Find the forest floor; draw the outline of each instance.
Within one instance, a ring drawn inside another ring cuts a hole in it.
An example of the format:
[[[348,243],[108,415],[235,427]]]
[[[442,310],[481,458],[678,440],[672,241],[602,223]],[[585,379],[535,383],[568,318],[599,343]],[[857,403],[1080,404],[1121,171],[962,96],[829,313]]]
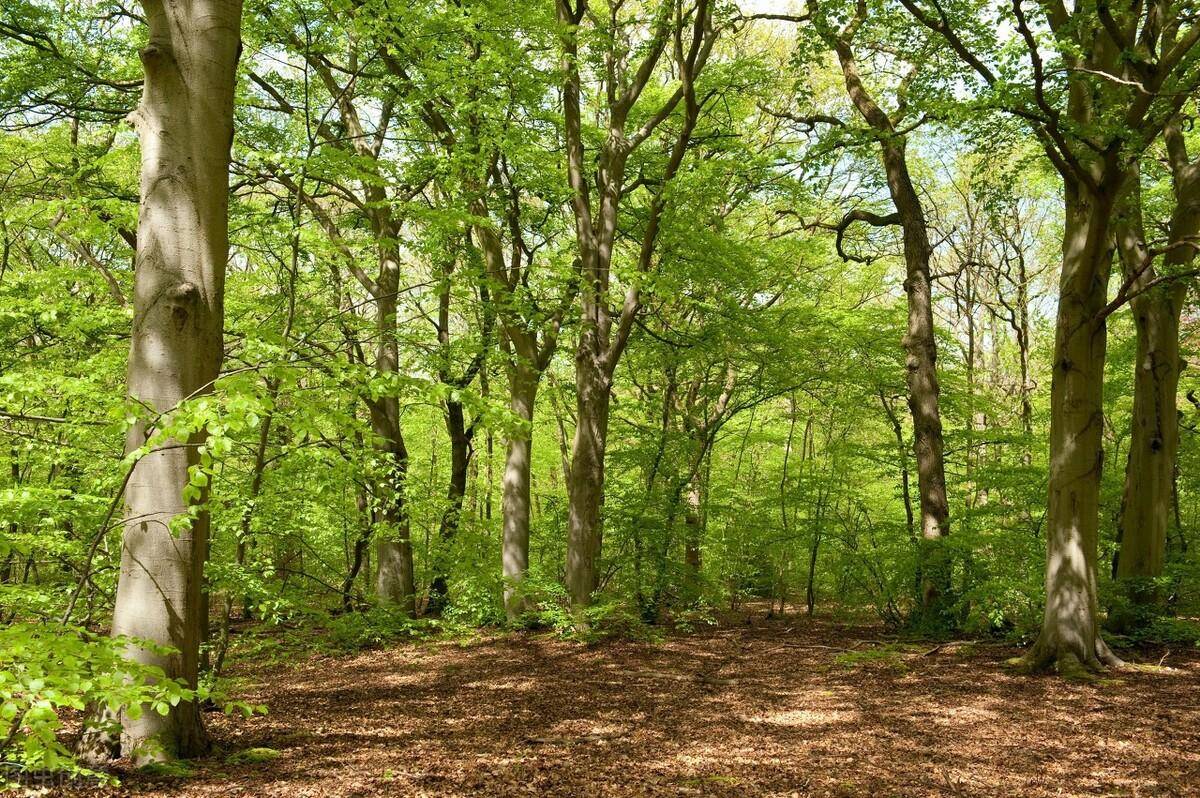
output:
[[[267,663],[243,659],[230,668],[238,697],[269,706],[269,714],[244,719],[213,713],[206,717],[218,751],[183,779],[124,773],[114,796],[322,797],[484,795],[622,796],[627,795],[928,796],[1186,796],[1200,795],[1200,651],[1131,653],[1155,668],[1117,673],[1089,685],[1015,674],[1004,663],[1020,651],[990,642],[922,643],[893,640],[877,629],[790,617],[767,620],[760,614],[727,619],[715,628],[654,643],[610,642],[589,647],[536,634],[485,634],[468,640],[414,642],[348,656],[312,655]]]

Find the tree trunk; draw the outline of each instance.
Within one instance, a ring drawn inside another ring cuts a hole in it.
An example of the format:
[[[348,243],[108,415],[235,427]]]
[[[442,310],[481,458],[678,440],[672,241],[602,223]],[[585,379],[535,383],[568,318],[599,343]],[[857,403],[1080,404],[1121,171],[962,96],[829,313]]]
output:
[[[376,501],[380,502],[379,517],[386,529],[377,538],[376,594],[380,603],[398,606],[410,615],[415,614],[415,584],[409,519],[405,492],[409,458],[399,418],[399,402],[396,396],[384,396],[370,402],[370,414],[377,447],[383,456],[383,477],[376,481]],[[376,369],[381,373],[395,373],[398,367],[398,349],[396,337],[396,296],[398,284],[398,256],[388,251],[381,260],[379,294],[376,298],[378,342]]]
[[[1176,401],[1180,374],[1185,364],[1179,353],[1180,319],[1187,289],[1182,280],[1145,290],[1157,274],[1143,262],[1147,256],[1140,210],[1140,193],[1134,185],[1130,192],[1129,224],[1119,231],[1118,244],[1127,281],[1132,278],[1135,294],[1130,301],[1137,336],[1131,442],[1118,525],[1119,550],[1113,572],[1134,607],[1120,608],[1109,620],[1112,628],[1127,631],[1139,622],[1137,605],[1149,609],[1163,598],[1153,581],[1163,574],[1169,520],[1171,516],[1179,435]],[[1164,274],[1177,273],[1187,268],[1195,258],[1196,249],[1190,242],[1200,230],[1200,162],[1175,165],[1175,204],[1169,230],[1170,248],[1164,257]],[[1179,134],[1173,127],[1167,134],[1169,138]]]
[[[362,526],[353,543],[350,566],[341,586],[342,606],[343,611],[349,611],[353,605],[353,586],[354,582],[362,570],[368,554],[368,547],[373,530],[373,520],[365,487],[360,485],[356,498],[356,507]],[[356,435],[356,441],[361,447],[361,435]]]
[[[1104,316],[1112,257],[1112,216],[1116,190],[1110,183],[1087,193],[1069,182],[1066,187],[1066,210],[1051,392],[1050,471],[1046,522],[1047,556],[1045,579],[1046,604],[1041,635],[1023,660],[1026,668],[1036,671],[1053,663],[1064,676],[1101,668],[1105,664],[1120,664],[1098,634],[1097,559],[1099,489],[1103,458],[1103,377],[1106,343],[1106,320]]]
[[[236,66],[240,51],[241,1],[232,0],[168,3],[146,0],[143,5],[149,30],[148,45],[140,52],[145,71],[143,98],[131,118],[141,142],[141,186],[133,329],[127,383],[131,398],[156,413],[168,413],[182,401],[210,390],[223,356],[223,290],[228,247],[228,181]],[[200,643],[203,560],[209,529],[208,513],[183,497],[203,437],[199,432],[186,441],[167,441],[139,460],[127,487],[125,527],[112,633],[145,639],[175,649],[165,656],[134,645],[126,649],[129,659],[161,667],[167,676],[196,687]],[[209,748],[196,702],[182,701],[164,716],[146,707],[137,719],[123,716],[120,750],[138,762],[201,755]],[[136,450],[154,430],[144,418],[130,430],[126,451]],[[172,520],[195,511],[190,524],[171,530]]]
[[[1132,437],[1118,522],[1120,545],[1115,575],[1118,580],[1127,580],[1129,598],[1138,604],[1154,604],[1157,592],[1149,582],[1162,575],[1168,522],[1171,508],[1172,478],[1179,438],[1176,405],[1176,395],[1181,368],[1179,349],[1180,315],[1186,290],[1182,284],[1176,283],[1134,298],[1131,302],[1137,333],[1137,355],[1135,369]],[[1114,619],[1114,627],[1125,628],[1128,624]]]
[[[705,524],[703,508],[704,471],[699,468],[690,481],[686,495],[685,522],[685,588],[687,601],[693,601],[699,597],[701,581],[702,561],[701,545]]]
[[[947,621],[951,584],[951,561],[943,540],[949,533],[949,513],[944,472],[943,435],[940,414],[929,261],[932,254],[923,209],[908,172],[903,145],[884,144],[884,162],[893,201],[901,221],[906,269],[905,289],[908,297],[908,324],[904,344],[906,352],[908,399],[913,425],[920,523],[921,606],[926,619],[938,622]]]
[[[919,564],[921,575],[921,608],[924,619],[941,625],[949,619],[948,610],[952,563],[943,539],[949,534],[949,514],[945,481],[942,430],[936,362],[937,355],[933,324],[930,264],[932,253],[924,211],[906,162],[906,139],[867,90],[859,74],[850,41],[857,23],[852,23],[837,36],[830,34],[828,39],[839,58],[847,93],[859,114],[879,135],[881,155],[890,194],[896,212],[893,218],[871,222],[901,225],[906,273],[904,285],[908,300],[908,321],[905,339],[908,397],[913,423],[920,521]]]
[[[264,418],[260,426],[259,437],[256,448],[249,495],[240,520],[240,531],[237,536],[235,555],[236,563],[240,568],[244,566],[249,549],[253,544],[252,523],[256,502],[261,491],[265,468],[267,451],[274,414],[269,412]],[[248,595],[244,595],[241,602],[242,606],[241,615],[244,620],[252,616],[252,598]],[[268,379],[268,393],[273,403],[277,394],[277,382]]]
[[[602,529],[601,516],[604,496],[605,456],[611,397],[609,379],[598,361],[595,346],[589,346],[588,341],[596,336],[595,330],[581,330],[579,347],[576,358],[577,402],[577,423],[573,444],[568,489],[569,502],[566,588],[574,606],[580,608],[588,606],[592,594],[598,586],[598,571],[597,562],[602,546]]]
[[[510,409],[522,423],[521,429],[508,437],[503,483],[503,523],[502,564],[504,583],[504,605],[509,621],[516,621],[526,609],[522,584],[527,574],[529,561],[532,425],[536,396],[541,375],[536,368],[519,358],[515,358],[509,372],[510,386]]]
[[[431,583],[426,609],[427,614],[440,615],[449,603],[447,563],[450,555],[449,549],[459,528],[472,454],[473,427],[468,427],[462,403],[448,399],[445,410],[445,421],[451,447],[451,467],[447,495],[447,505],[442,516],[439,528],[440,554],[437,560],[438,571]]]

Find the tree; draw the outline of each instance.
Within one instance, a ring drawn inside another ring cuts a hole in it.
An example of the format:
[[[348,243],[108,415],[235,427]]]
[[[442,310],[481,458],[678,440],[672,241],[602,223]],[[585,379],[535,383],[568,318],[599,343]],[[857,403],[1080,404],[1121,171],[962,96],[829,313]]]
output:
[[[975,72],[993,103],[1028,123],[1063,181],[1065,212],[1051,395],[1050,466],[1047,518],[1046,602],[1041,634],[1024,659],[1025,668],[1038,669],[1053,665],[1066,675],[1122,663],[1100,637],[1096,569],[1100,475],[1103,462],[1102,437],[1107,290],[1112,265],[1115,212],[1134,163],[1200,83],[1200,71],[1193,54],[1200,32],[1187,2],[1114,10],[1106,4],[1078,3],[1072,10],[1057,2],[1042,3],[1031,14],[1020,0],[1002,18],[1014,27],[1025,59],[1024,64],[978,54],[978,45],[997,47],[994,30],[982,30],[976,20],[985,16],[986,4],[927,5],[919,0],[899,0],[918,21],[942,36],[951,50]]]
[[[339,163],[348,159],[356,166],[344,180],[339,173],[330,180],[334,200],[348,200],[354,217],[362,218],[373,244],[374,274],[363,269],[352,243],[354,238],[340,225],[336,214],[279,165],[268,166],[269,176],[282,184],[302,202],[327,235],[344,268],[353,276],[373,307],[375,387],[362,386],[361,397],[369,412],[375,447],[380,455],[373,492],[382,532],[376,535],[376,595],[382,602],[395,604],[411,615],[416,612],[416,593],[407,492],[409,453],[402,426],[399,393],[400,350],[397,323],[403,265],[401,246],[402,203],[413,198],[428,185],[428,175],[409,185],[392,179],[384,149],[389,129],[395,122],[390,111],[373,121],[363,110],[364,93],[356,69],[335,62],[313,38],[303,13],[296,20],[267,9],[278,38],[300,56],[327,93],[332,108],[314,124],[311,108],[291,102],[270,77],[252,71],[251,80],[275,102],[273,110],[302,118],[310,134],[309,153],[319,146],[330,149]],[[335,111],[338,118],[337,130],[326,118]],[[309,39],[301,39],[292,26],[299,26]],[[359,63],[356,49],[350,55],[351,65]],[[348,292],[338,288],[339,304]],[[305,90],[302,96],[307,103],[312,93]],[[396,100],[393,95],[386,102],[389,109]],[[333,279],[340,285],[339,273]]]
[[[583,123],[585,109],[580,34],[588,14],[588,1],[557,0],[557,15],[562,28],[563,132],[580,270],[580,324],[575,355],[576,421],[569,477],[569,517],[566,586],[575,608],[586,607],[599,583],[597,566],[602,546],[601,518],[604,495],[604,473],[613,376],[641,305],[639,278],[653,268],[656,239],[667,196],[666,189],[684,161],[701,108],[695,83],[711,52],[717,33],[709,0],[702,0],[693,8],[678,8],[675,0],[667,0],[654,7],[647,40],[637,48],[644,53],[633,72],[625,65],[634,48],[624,42],[619,26],[637,27],[640,21],[624,22],[618,18],[620,6],[613,6],[605,30],[599,31],[602,66],[597,94],[601,99],[602,142],[595,156],[595,202],[592,191]],[[679,127],[649,205],[636,260],[636,274],[627,289],[620,311],[615,314],[608,304],[622,200],[633,189],[625,183],[627,160],[682,105]],[[644,122],[631,131],[631,116],[670,45],[679,85],[650,113],[638,107]]]
[[[131,117],[142,146],[141,195],[138,225],[134,317],[128,372],[128,396],[140,409],[127,441],[127,451],[139,456],[128,479],[121,571],[113,613],[112,634],[139,638],[157,646],[130,645],[128,657],[161,667],[165,675],[196,688],[202,627],[202,585],[209,527],[204,491],[188,493],[204,450],[204,431],[162,437],[158,432],[171,426],[161,421],[186,402],[210,391],[219,373],[222,356],[224,275],[228,251],[228,183],[236,67],[240,51],[241,0],[203,0],[179,4],[148,0],[143,4],[149,38],[141,53],[146,75],[141,102]],[[140,760],[195,756],[209,747],[196,700],[184,700],[164,713],[149,711],[123,716],[120,751]]]
[[[915,119],[908,92],[922,69],[924,52],[914,52],[912,62],[894,89],[896,104],[891,114],[885,111],[865,84],[855,53],[855,41],[868,18],[867,0],[859,0],[844,25],[829,9],[815,2],[810,3],[812,21],[822,41],[836,54],[845,89],[853,107],[867,125],[867,135],[877,141],[894,212],[882,216],[860,208],[847,213],[836,226],[839,244],[846,229],[857,221],[877,226],[897,225],[901,227],[906,274],[904,286],[908,301],[908,325],[904,340],[909,408],[913,424],[920,522],[920,597],[922,612],[928,622],[944,625],[949,619],[952,563],[943,541],[950,531],[937,368],[937,346],[934,330],[932,284],[930,266],[933,248],[922,202],[911,176],[907,156],[908,134],[928,118]],[[843,126],[842,120],[826,115],[804,117],[793,114],[788,116],[811,127],[819,122]]]
[[[1119,545],[1113,576],[1126,584],[1128,598],[1134,605],[1153,606],[1161,596],[1154,582],[1163,572],[1179,439],[1176,402],[1180,373],[1184,365],[1180,353],[1180,319],[1187,291],[1186,277],[1200,244],[1200,160],[1190,159],[1179,120],[1167,124],[1163,134],[1171,177],[1172,208],[1167,226],[1168,241],[1160,253],[1147,242],[1143,219],[1140,169],[1131,179],[1124,213],[1116,234],[1123,276],[1122,287],[1109,309],[1127,300],[1134,318],[1137,341],[1134,388],[1132,437],[1126,469],[1117,532]],[[1127,608],[1110,617],[1110,627],[1126,630],[1138,623],[1137,613]],[[1162,275],[1153,265],[1161,257]]]

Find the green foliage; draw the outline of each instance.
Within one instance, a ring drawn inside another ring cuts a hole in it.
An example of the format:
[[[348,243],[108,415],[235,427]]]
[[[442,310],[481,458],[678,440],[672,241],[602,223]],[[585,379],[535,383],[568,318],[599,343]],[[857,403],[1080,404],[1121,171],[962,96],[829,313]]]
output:
[[[580,280],[580,252],[564,145],[562,30],[552,3],[363,0],[350,11],[311,1],[247,3],[233,147],[223,373],[212,389],[160,414],[127,399],[125,378],[135,291],[139,142],[121,121],[139,99],[144,21],[119,2],[6,0],[0,32],[0,625],[0,742],[12,767],[80,772],[59,739],[64,716],[91,705],[158,712],[190,694],[120,657],[124,643],[106,638],[120,570],[124,479],[159,444],[187,446],[194,456],[173,534],[212,521],[205,577],[214,626],[199,694],[236,713],[257,712],[215,674],[219,654],[282,665],[304,650],[353,651],[470,627],[506,625],[501,574],[506,440],[532,439],[530,573],[519,589],[528,611],[515,625],[586,642],[701,630],[721,608],[770,607],[872,619],[894,630],[1031,638],[1041,625],[1051,377],[1064,196],[1059,177],[1025,122],[1062,106],[1072,79],[1102,99],[1093,120],[1064,132],[1081,155],[1131,141],[1120,115],[1135,87],[1063,66],[1101,7],[1081,4],[1082,23],[1050,35],[1044,9],[1026,3],[1034,37],[1047,58],[1041,96],[1009,3],[957,0],[937,5],[995,76],[983,81],[932,31],[891,0],[870,0],[853,42],[859,77],[893,121],[928,219],[950,522],[948,607],[933,621],[921,612],[918,486],[903,344],[908,327],[903,239],[895,225],[839,224],[849,212],[894,210],[875,132],[852,103],[831,41],[857,7],[826,3],[796,26],[746,18],[730,3],[713,7],[720,35],[696,85],[700,114],[673,178],[665,179],[684,117],[680,104],[653,115],[681,86],[673,40],[626,112],[645,137],[626,162],[609,273],[593,285]],[[1162,606],[1146,607],[1110,578],[1130,435],[1139,328],[1123,308],[1107,318],[1099,581],[1105,611],[1131,620],[1127,641],[1193,646],[1200,603],[1200,461],[1195,370],[1184,371],[1179,392],[1181,441],[1164,576],[1152,584]],[[569,458],[576,418],[575,343],[595,332],[578,299],[590,290],[615,309],[636,295],[627,346],[612,374],[599,592],[589,608],[573,608],[562,583],[567,558]],[[578,27],[583,136],[589,160],[605,146],[606,73],[630,80],[651,46],[652,4],[609,4]],[[450,599],[436,622],[375,605],[376,544],[402,539],[412,544],[416,607],[427,608],[434,580],[444,580]],[[1166,146],[1156,137],[1140,162],[1146,229],[1166,230],[1176,195]],[[509,406],[509,378],[535,365],[540,381],[531,423]],[[453,413],[470,433],[465,493],[451,495]],[[886,647],[839,657],[846,667],[899,662],[903,651]],[[1195,357],[1197,307],[1188,294],[1181,355]],[[395,313],[383,319],[380,278],[395,276]],[[1184,104],[1183,140],[1196,151],[1193,104]],[[486,237],[496,237],[504,263],[489,265]],[[1195,85],[1182,80],[1163,97],[1192,96]]]
[[[109,716],[120,712],[134,717],[145,711],[164,713],[181,701],[196,700],[196,694],[174,680],[164,678],[161,668],[139,664],[124,657],[125,648],[135,642],[124,638],[99,637],[79,627],[44,624],[15,623],[0,630],[0,755],[5,763],[0,778],[16,780],[24,772],[60,772],[73,776],[100,776],[79,764],[59,738],[63,709],[79,713],[102,712]],[[141,642],[139,647],[158,652],[158,647]]]
[[[375,607],[359,612],[350,612],[330,617],[322,622],[327,634],[328,645],[335,650],[349,652],[380,647],[400,640],[409,639],[429,634],[438,628],[437,622],[426,619],[413,619],[399,609],[391,607]]]

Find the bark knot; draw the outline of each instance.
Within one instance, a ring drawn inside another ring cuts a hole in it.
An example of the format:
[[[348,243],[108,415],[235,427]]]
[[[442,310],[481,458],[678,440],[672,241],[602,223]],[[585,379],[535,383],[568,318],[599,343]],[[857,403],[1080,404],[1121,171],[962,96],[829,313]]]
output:
[[[182,281],[167,292],[168,298],[178,302],[193,302],[199,297],[199,291],[196,285],[188,281]]]
[[[182,330],[186,324],[192,307],[196,304],[200,292],[194,283],[184,281],[166,290],[165,295],[169,302],[171,315],[177,330]]]
[[[144,65],[149,68],[157,64],[161,64],[170,54],[167,50],[155,43],[150,43],[139,51],[139,56]]]

